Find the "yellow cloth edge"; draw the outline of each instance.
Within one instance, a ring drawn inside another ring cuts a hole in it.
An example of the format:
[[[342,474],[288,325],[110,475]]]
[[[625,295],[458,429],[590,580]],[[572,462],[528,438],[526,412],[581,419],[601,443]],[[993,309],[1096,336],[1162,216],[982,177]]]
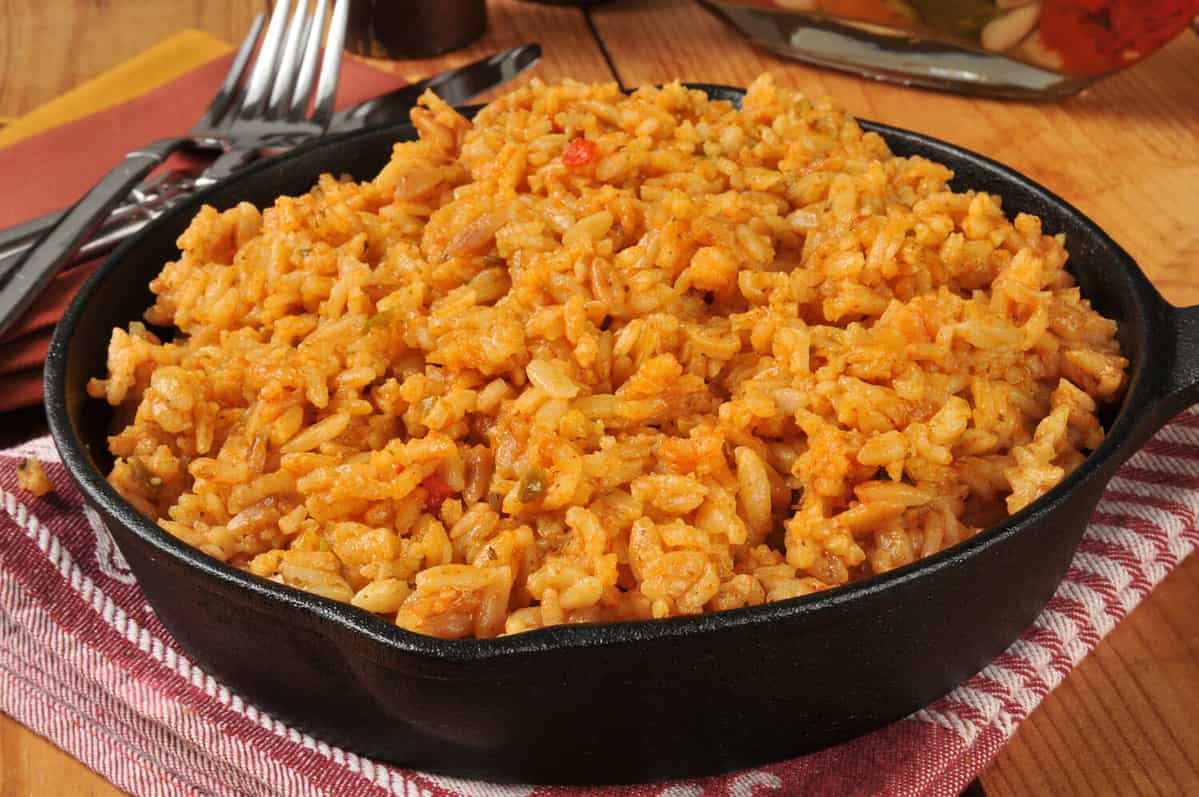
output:
[[[0,131],[0,147],[7,146],[48,129],[127,101],[156,88],[205,63],[230,51],[233,47],[203,31],[188,29],[175,34],[137,55],[105,71],[24,115],[13,120]]]

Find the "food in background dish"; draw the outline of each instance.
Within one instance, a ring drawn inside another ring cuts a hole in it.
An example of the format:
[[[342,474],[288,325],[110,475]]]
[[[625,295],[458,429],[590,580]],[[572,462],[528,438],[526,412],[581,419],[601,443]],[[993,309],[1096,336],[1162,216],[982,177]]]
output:
[[[1184,29],[1199,12],[1197,0],[966,0],[724,0],[871,23],[933,37],[942,37],[1071,75],[1097,75],[1119,69],[1150,53]]]
[[[1119,397],[1126,377],[1113,322],[1093,311],[1067,271],[1064,243],[1026,213],[1009,220],[993,195],[949,189],[950,169],[922,158],[900,158],[831,102],[808,100],[761,76],[738,109],[677,84],[623,95],[616,85],[530,85],[494,101],[471,122],[429,94],[412,116],[421,139],[397,144],[390,162],[373,180],[357,183],[327,175],[305,196],[280,198],[265,212],[245,203],[222,213],[206,206],[178,241],[183,253],[150,284],[157,299],[145,320],[179,332],[162,342],[139,322],[113,332],[106,378],[91,381],[89,392],[117,407],[110,482],[135,506],[181,540],[252,573],[383,615],[412,631],[443,637],[489,637],[567,623],[657,618],[744,607],[799,596],[891,570],[947,548],[1027,505],[1060,481],[1103,439],[1097,408]]]

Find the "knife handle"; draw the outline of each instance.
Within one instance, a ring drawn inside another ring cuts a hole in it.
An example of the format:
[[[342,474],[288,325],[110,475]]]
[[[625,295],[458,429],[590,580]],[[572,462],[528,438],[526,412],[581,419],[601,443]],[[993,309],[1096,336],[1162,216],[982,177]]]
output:
[[[112,211],[140,181],[172,153],[187,144],[188,139],[173,138],[160,140],[129,154],[58,221],[56,225],[6,273],[0,276],[0,338],[14,324],[54,276],[76,255],[84,241],[102,225]]]

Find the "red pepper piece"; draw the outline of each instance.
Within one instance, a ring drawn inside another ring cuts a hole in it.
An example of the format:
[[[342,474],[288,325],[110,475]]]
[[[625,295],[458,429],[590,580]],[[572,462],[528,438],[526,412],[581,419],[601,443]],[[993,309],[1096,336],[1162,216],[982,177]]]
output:
[[[584,138],[575,138],[568,144],[562,156],[563,163],[570,168],[582,168],[593,161],[596,153],[596,144]]]
[[[443,502],[454,494],[454,491],[446,481],[436,473],[426,478],[422,484],[426,491],[426,507],[429,512],[435,514],[439,511]]]

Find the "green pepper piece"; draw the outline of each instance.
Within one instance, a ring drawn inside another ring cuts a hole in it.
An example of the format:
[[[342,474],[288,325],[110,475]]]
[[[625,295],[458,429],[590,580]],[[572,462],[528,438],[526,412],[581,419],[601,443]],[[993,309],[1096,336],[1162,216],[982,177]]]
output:
[[[977,39],[983,28],[998,15],[999,11],[993,0],[954,0],[950,2],[943,0],[908,0],[909,4],[915,9],[925,24],[935,31],[953,36]]]
[[[518,496],[522,503],[527,503],[538,500],[543,496],[545,490],[546,474],[542,468],[535,466],[529,469],[522,478]]]

